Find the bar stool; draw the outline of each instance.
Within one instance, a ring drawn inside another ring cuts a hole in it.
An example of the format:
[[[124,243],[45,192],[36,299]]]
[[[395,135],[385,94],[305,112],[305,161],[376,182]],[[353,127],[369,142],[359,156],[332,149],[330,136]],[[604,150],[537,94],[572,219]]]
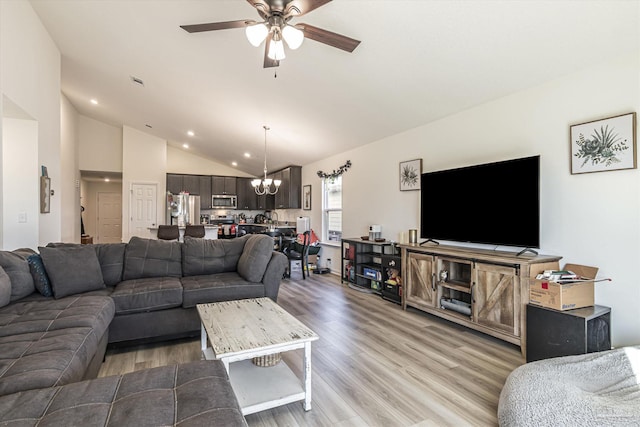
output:
[[[177,225],[158,225],[158,232],[157,237],[161,240],[179,240],[179,229]]]
[[[205,236],[205,229],[204,225],[186,225],[185,230],[184,237],[188,236],[196,238],[204,238]]]

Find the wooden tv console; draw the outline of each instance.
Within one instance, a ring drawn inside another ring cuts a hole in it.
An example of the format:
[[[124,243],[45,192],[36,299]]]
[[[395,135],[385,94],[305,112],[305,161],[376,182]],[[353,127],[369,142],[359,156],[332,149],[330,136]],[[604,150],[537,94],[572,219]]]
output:
[[[519,255],[509,252],[429,244],[422,246],[415,244],[400,244],[402,252],[402,275],[405,285],[402,302],[403,310],[412,307],[512,343],[521,347],[522,354],[526,357],[526,305],[529,301],[529,279],[541,272],[550,269],[558,269],[558,261],[563,257],[546,255]]]

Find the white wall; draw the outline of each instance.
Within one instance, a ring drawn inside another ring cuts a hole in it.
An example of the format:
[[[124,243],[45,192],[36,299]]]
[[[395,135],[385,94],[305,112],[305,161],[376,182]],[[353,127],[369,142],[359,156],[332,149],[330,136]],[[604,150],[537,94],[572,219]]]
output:
[[[37,163],[38,125],[35,120],[11,118],[4,117],[2,121],[2,156],[4,160],[2,164],[2,172],[5,177],[3,181],[2,193],[5,198],[2,214],[2,220],[3,236],[2,247],[7,250],[11,250],[22,247],[36,248],[38,244],[39,190],[39,167]]]
[[[85,116],[79,115],[78,125],[79,153],[79,169],[85,171],[122,172],[123,164],[123,138],[122,128],[109,125]]]
[[[167,167],[166,171],[169,173],[179,173],[201,175],[217,175],[228,176],[251,177],[253,176],[231,167],[227,166],[217,162],[209,160],[179,148],[167,145]]]
[[[423,172],[541,154],[541,253],[560,255],[568,262],[598,266],[602,277],[611,277],[614,281],[596,284],[596,303],[612,307],[613,345],[640,344],[640,318],[637,314],[640,297],[640,284],[637,278],[637,264],[640,257],[640,173],[638,169],[571,176],[569,168],[569,125],[640,110],[640,57],[636,55],[599,65],[531,89],[468,110],[441,120],[317,162],[303,167],[303,184],[313,184],[312,221],[314,230],[321,222],[320,179],[315,175],[318,170],[331,171],[351,159],[353,165],[343,177],[343,228],[345,237],[355,237],[366,234],[368,224],[382,224],[384,238],[400,240],[409,228],[419,228],[419,191],[399,192],[398,171],[400,161],[423,158]],[[339,269],[340,252],[324,247],[324,257],[333,257],[333,269]],[[514,210],[527,208],[527,199],[511,201]]]
[[[166,174],[167,158],[166,141],[124,125],[123,130],[123,169],[122,192],[123,221],[122,236],[124,242],[128,242],[130,238],[129,226],[130,210],[130,191],[132,183],[157,184],[157,221],[164,222],[164,217],[166,186]]]
[[[80,211],[80,188],[79,183],[80,177],[78,151],[79,152],[77,127],[79,116],[76,110],[65,96],[61,95],[60,101],[61,105],[61,179],[59,195],[61,200],[61,241],[66,242],[81,243]]]
[[[11,159],[18,166],[23,164],[26,171],[31,165],[37,153],[36,164],[47,165],[53,188],[58,195],[62,184],[60,150],[60,53],[33,10],[28,1],[0,1],[0,80],[0,93],[10,99],[38,123],[37,152],[32,154],[28,159],[22,158]],[[51,198],[51,214],[37,214],[38,226],[33,225],[37,231],[39,244],[61,240],[61,198],[57,195]],[[14,177],[3,175],[3,181],[16,183]],[[5,193],[5,202],[12,199]]]

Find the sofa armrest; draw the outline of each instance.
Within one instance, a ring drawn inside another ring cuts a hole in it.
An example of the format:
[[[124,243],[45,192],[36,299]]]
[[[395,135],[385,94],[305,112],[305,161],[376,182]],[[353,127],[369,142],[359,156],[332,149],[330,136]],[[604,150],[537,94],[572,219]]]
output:
[[[271,258],[268,264],[263,277],[262,282],[265,288],[265,295],[275,301],[277,301],[277,297],[281,281],[288,264],[287,258],[282,252],[273,251]]]

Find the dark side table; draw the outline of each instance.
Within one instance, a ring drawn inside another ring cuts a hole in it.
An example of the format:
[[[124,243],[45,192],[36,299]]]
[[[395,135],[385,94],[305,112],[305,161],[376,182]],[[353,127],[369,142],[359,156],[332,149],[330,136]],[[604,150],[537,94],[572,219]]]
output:
[[[526,308],[527,312],[526,339],[526,357],[528,362],[555,357],[583,354],[611,349],[611,311],[609,307],[594,305],[596,306],[564,311],[559,311],[534,305],[528,304]]]

